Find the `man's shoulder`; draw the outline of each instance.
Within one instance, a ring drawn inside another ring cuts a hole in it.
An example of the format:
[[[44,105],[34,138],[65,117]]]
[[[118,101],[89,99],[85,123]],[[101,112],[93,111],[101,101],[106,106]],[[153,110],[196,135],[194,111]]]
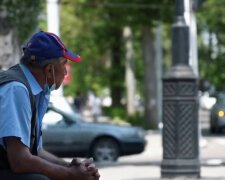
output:
[[[25,87],[26,89],[26,86],[21,82],[14,80],[16,81],[10,81],[2,84],[2,86],[6,86],[19,87]],[[0,85],[1,87],[1,83]]]
[[[3,89],[1,90],[5,89],[9,90],[10,89],[17,89],[15,88],[19,89],[23,89],[27,91],[27,87],[22,83],[18,81],[11,81],[1,84],[0,85],[0,89]]]
[[[21,69],[19,65],[18,64],[14,66],[13,66],[7,70],[0,70],[0,85],[7,86],[20,86],[25,87],[26,85],[25,80],[25,76],[23,74]]]

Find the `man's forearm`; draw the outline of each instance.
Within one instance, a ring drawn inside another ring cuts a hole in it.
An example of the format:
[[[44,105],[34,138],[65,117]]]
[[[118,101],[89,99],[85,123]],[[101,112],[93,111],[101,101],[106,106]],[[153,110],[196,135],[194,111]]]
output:
[[[99,175],[97,170],[92,163],[89,163],[89,165],[85,165],[85,163],[80,163],[77,165],[73,165],[69,166],[70,163],[67,163],[59,158],[46,152],[47,151],[39,151],[39,155],[42,157],[36,156],[31,154],[28,148],[23,144],[17,138],[13,137],[7,137],[6,139],[7,149],[7,154],[10,166],[10,169],[15,173],[39,173],[44,175],[48,177],[52,180],[72,180],[77,179],[81,180],[94,179],[98,179]]]
[[[41,149],[38,151],[38,155],[39,157],[44,159],[52,163],[68,167],[70,163],[69,163],[58,157],[47,151],[43,149]]]
[[[31,156],[33,157],[29,160],[28,158],[26,162],[27,163],[26,167],[24,167],[25,172],[34,172],[38,173],[43,174],[49,177],[49,178],[55,180],[53,179],[63,180],[67,177],[69,173],[68,168],[54,163],[48,161],[44,159],[40,158],[36,156]]]

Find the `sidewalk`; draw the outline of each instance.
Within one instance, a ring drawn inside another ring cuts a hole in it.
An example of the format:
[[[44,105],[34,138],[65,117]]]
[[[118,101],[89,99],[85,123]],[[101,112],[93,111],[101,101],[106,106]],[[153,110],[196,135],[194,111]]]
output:
[[[118,162],[112,164],[106,165],[98,165],[101,176],[100,180],[146,180],[161,179],[161,167],[160,167],[162,159],[162,143],[161,136],[160,132],[152,132],[150,131],[146,138],[148,142],[146,149],[142,154],[129,156],[121,157]],[[224,159],[214,159],[208,158],[203,152],[204,156],[201,159],[201,179],[208,179],[212,180],[216,179],[225,180],[225,172]],[[203,137],[200,144],[200,152],[204,151],[204,150],[207,145],[207,143]],[[176,179],[192,179],[190,178],[180,177],[178,178],[173,178]],[[224,153],[225,155],[225,150]]]
[[[141,166],[131,165],[119,166],[107,168],[100,168],[99,173],[100,171],[101,176],[100,180],[153,180],[164,179],[166,180],[166,178],[161,178],[160,170],[161,172],[160,165],[156,165],[148,163],[150,164],[140,165]],[[202,166],[201,169],[201,178],[199,179],[208,180],[224,180],[225,178],[225,167],[223,166]],[[180,180],[188,180],[192,179],[194,180],[194,178],[179,177],[175,178],[172,179]]]

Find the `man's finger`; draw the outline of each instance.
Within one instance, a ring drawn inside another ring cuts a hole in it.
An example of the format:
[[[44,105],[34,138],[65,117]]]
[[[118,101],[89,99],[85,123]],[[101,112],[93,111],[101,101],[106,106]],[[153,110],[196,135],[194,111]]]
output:
[[[87,169],[90,170],[96,170],[97,169],[95,165],[96,164],[89,164],[91,165],[87,166]]]
[[[94,174],[95,180],[99,180],[100,176],[99,172],[97,172]]]
[[[86,166],[90,166],[88,165],[93,164],[94,161],[93,158],[90,158],[83,161],[84,162]]]
[[[74,158],[73,158],[70,164],[71,165],[73,165],[78,166],[82,164],[80,163],[82,163],[80,159]]]

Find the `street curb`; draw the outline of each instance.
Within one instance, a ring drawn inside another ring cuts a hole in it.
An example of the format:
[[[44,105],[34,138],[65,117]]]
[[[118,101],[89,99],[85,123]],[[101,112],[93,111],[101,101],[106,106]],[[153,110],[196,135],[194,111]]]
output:
[[[161,161],[157,161],[158,160],[154,161],[144,161],[134,162],[136,161],[130,162],[132,161],[126,162],[121,162],[105,163],[96,163],[96,166],[100,168],[116,167],[121,166],[125,166],[129,165],[136,166],[161,166]],[[225,166],[225,159],[203,159],[205,160],[201,160],[201,166],[206,167],[212,167]]]

